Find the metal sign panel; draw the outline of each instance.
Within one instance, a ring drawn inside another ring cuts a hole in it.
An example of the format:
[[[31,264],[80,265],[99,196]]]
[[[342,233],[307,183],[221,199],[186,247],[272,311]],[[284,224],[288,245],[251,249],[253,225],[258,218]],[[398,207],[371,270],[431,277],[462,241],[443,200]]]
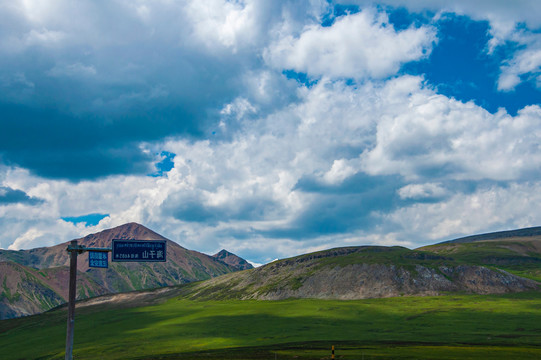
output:
[[[89,267],[100,268],[108,268],[108,253],[106,252],[101,252],[88,250],[88,255]]]
[[[138,240],[113,240],[112,255],[112,262],[166,262],[166,241],[150,240],[152,241]]]

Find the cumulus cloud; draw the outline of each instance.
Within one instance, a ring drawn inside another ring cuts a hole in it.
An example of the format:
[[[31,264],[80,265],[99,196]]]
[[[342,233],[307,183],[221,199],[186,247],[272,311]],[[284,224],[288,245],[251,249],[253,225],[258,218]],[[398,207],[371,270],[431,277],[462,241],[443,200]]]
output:
[[[323,80],[309,88],[298,88],[300,102],[261,117],[254,115],[248,102],[241,97],[222,109],[223,115],[234,116],[243,111],[252,112],[253,120],[240,123],[228,136],[207,140],[192,140],[176,137],[159,144],[146,144],[147,152],[156,153],[155,146],[174,155],[174,167],[157,177],[118,176],[90,182],[46,181],[21,170],[11,170],[4,176],[4,186],[20,189],[32,197],[44,199],[44,203],[33,207],[36,217],[42,219],[38,224],[27,223],[31,229],[53,229],[57,219],[95,213],[110,214],[97,225],[85,228],[66,224],[60,237],[68,241],[70,235],[87,233],[133,221],[143,223],[188,247],[211,253],[225,247],[239,254],[249,254],[254,261],[267,261],[259,251],[266,244],[274,244],[273,257],[282,257],[308,249],[343,244],[346,238],[365,243],[371,239],[389,244],[417,244],[424,230],[434,239],[450,236],[454,226],[465,226],[463,232],[481,230],[485,215],[494,228],[503,224],[534,224],[538,219],[532,215],[520,221],[522,212],[509,207],[509,218],[495,217],[495,212],[479,214],[466,222],[466,217],[452,218],[465,211],[473,211],[476,196],[489,206],[489,190],[464,191],[447,181],[509,181],[525,194],[534,190],[523,182],[537,178],[541,160],[539,147],[541,110],[538,106],[527,107],[513,117],[503,111],[493,115],[472,103],[463,103],[438,94],[418,77],[404,76],[389,81],[369,82],[352,88],[343,81]],[[413,218],[427,216],[429,211],[442,213],[433,217],[433,228],[413,222]],[[11,208],[10,220],[23,219],[28,215]],[[37,243],[28,233],[15,245]],[[494,185],[490,191],[510,196],[505,188]],[[14,239],[3,238],[3,247],[9,246]],[[442,219],[447,212],[452,214],[448,220]]]
[[[537,88],[541,89],[540,83],[538,79],[541,77],[541,36],[537,35],[530,45],[525,49],[517,52],[514,57],[505,63],[501,68],[501,74],[498,80],[498,89],[504,91],[514,90],[516,86],[520,84],[524,78],[533,82]]]
[[[540,106],[534,103],[512,116],[503,109],[492,114],[479,105],[442,95],[421,76],[409,76],[399,72],[407,62],[428,61],[437,43],[438,20],[449,11],[489,22],[492,39],[487,45],[487,56],[495,56],[499,47],[513,42],[519,45],[501,65],[500,90],[511,90],[524,81],[539,81],[538,40],[533,31],[541,20],[534,14],[539,2],[450,1],[383,1],[380,7],[369,1],[359,1],[360,11],[334,16],[333,1],[213,1],[206,4],[196,0],[180,2],[42,2],[4,1],[0,15],[0,124],[0,247],[13,249],[50,245],[132,221],[140,222],[187,247],[212,254],[225,248],[258,263],[335,246],[369,244],[414,246],[475,232],[538,225],[541,220],[535,208],[541,159]],[[424,21],[393,27],[385,4],[423,13]],[[108,214],[95,225],[68,221],[90,214]]]
[[[323,176],[324,181],[330,184],[335,184],[343,182],[347,178],[356,173],[357,171],[353,166],[349,165],[345,159],[339,159],[334,161],[330,170],[326,172]]]
[[[541,183],[537,182],[527,182],[523,183],[513,183],[509,186],[495,186],[481,187],[472,193],[456,193],[447,200],[436,203],[420,203],[407,207],[402,208],[383,216],[387,220],[397,223],[403,229],[402,236],[406,236],[414,234],[423,234],[422,242],[429,244],[437,240],[448,240],[459,237],[484,232],[497,231],[503,229],[513,229],[538,225],[540,220],[536,215]]]
[[[362,153],[363,170],[371,174],[399,174],[408,179],[437,178],[447,178],[461,180],[515,180],[537,176],[541,163],[539,141],[540,137],[539,122],[541,118],[541,107],[534,105],[524,108],[514,118],[501,109],[497,114],[492,114],[470,102],[464,103],[436,94],[432,90],[420,87],[420,79],[416,78],[404,77],[388,83],[384,91],[393,102],[377,124],[376,146]]]
[[[361,79],[368,77],[380,78],[395,74],[403,63],[418,60],[428,56],[435,38],[435,32],[431,27],[409,28],[398,32],[389,23],[386,14],[372,10],[365,10],[360,13],[339,17],[331,27],[325,27],[318,25],[312,25],[303,30],[299,37],[287,36],[272,44],[265,53],[265,58],[268,63],[276,67],[286,69],[292,69],[298,72],[304,72],[317,77],[325,76]]]
[[[177,135],[199,136],[219,121],[216,116],[223,104],[243,95],[242,75],[259,61],[255,52],[236,57],[234,50],[250,45],[235,40],[235,30],[223,38],[225,44],[220,52],[201,46],[203,40],[210,41],[215,32],[195,38],[193,31],[200,28],[198,13],[189,7],[197,3],[142,2],[134,3],[116,1],[99,3],[84,1],[74,5],[65,1],[43,3],[15,1],[3,4],[0,24],[0,110],[6,129],[0,133],[1,148],[0,153],[4,162],[30,169],[37,175],[71,180],[92,179],[114,174],[144,173],[149,167],[149,159],[140,150],[139,144]],[[239,2],[230,9],[234,14],[238,6],[248,9],[265,5],[249,2],[241,6]],[[253,34],[250,29],[241,27],[239,34]],[[59,150],[59,144],[70,151]],[[251,21],[251,13],[244,17]],[[212,9],[221,13],[218,6]]]
[[[398,190],[399,198],[406,199],[413,199],[440,198],[448,194],[448,191],[439,183],[425,183],[423,184],[410,184],[403,187]]]
[[[491,54],[499,47],[510,44],[517,44],[524,49],[504,60],[502,64],[502,72],[497,83],[498,89],[504,91],[513,90],[520,82],[533,80],[535,85],[539,87],[536,79],[540,73],[539,50],[540,38],[538,31],[541,27],[541,2],[534,0],[500,1],[488,0],[480,0],[476,1],[462,0],[449,1],[443,0],[385,0],[381,1],[367,0],[342,1],[346,3],[354,3],[364,6],[372,6],[378,4],[384,4],[395,7],[404,7],[413,12],[420,12],[431,10],[436,13],[436,19],[443,14],[450,13],[468,16],[475,20],[484,20],[489,22],[490,26],[489,32],[491,36],[486,50]]]
[[[31,248],[32,243],[40,239],[45,233],[34,228],[27,231],[16,239],[8,248],[8,250],[17,250]]]
[[[254,38],[257,34],[257,22],[258,18],[256,12],[257,10],[254,2],[230,2],[219,0],[206,2],[194,1],[189,2],[189,12],[194,15],[193,24],[194,34],[198,39],[208,47],[212,49],[218,44],[232,48],[235,52],[240,46],[253,43]]]

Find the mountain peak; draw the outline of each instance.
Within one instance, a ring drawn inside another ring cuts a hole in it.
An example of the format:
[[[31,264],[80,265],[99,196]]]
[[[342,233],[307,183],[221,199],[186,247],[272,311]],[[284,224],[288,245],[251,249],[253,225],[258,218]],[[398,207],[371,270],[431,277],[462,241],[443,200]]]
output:
[[[234,254],[224,249],[211,256],[222,262],[238,269],[239,270],[244,270],[253,268],[253,266],[245,260]]]
[[[124,239],[147,240],[169,240],[161,235],[140,224],[134,222],[130,222],[113,228],[104,230],[100,232],[88,235],[78,240],[87,246],[104,247],[111,246],[112,239]]]

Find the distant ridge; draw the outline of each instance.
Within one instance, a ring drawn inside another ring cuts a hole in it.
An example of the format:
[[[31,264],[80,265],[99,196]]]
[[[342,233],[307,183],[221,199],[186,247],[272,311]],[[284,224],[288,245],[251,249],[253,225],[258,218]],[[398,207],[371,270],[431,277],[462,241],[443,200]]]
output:
[[[253,267],[250,263],[236,255],[224,249],[221,250],[221,251],[213,255],[214,258],[238,269],[239,270],[245,270],[253,268]]]
[[[541,227],[532,227],[520,229],[480,234],[444,241],[437,244],[456,243],[464,243],[480,241],[495,240],[502,240],[510,238],[520,238],[541,236]]]

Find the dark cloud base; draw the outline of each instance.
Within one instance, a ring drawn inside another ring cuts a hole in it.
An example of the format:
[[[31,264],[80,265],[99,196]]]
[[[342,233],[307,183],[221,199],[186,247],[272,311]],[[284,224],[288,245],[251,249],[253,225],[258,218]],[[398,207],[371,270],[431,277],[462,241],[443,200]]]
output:
[[[5,204],[15,204],[17,203],[31,205],[36,205],[40,204],[44,202],[44,200],[35,197],[31,197],[23,191],[14,189],[7,187],[0,187],[0,205]]]

